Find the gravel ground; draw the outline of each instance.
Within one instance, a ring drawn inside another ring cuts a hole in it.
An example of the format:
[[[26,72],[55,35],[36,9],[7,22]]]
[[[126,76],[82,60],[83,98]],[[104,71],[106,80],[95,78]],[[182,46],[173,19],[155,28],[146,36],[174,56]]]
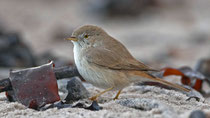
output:
[[[79,118],[83,117],[88,118],[111,118],[109,117],[115,118],[119,117],[123,118],[138,117],[146,117],[150,118],[155,117],[160,118],[164,117],[165,118],[171,117],[172,118],[181,117],[185,118],[189,116],[192,111],[197,110],[202,110],[208,113],[210,108],[209,101],[201,101],[199,102],[194,99],[187,101],[185,100],[188,98],[185,94],[172,90],[161,89],[161,88],[150,86],[130,86],[125,88],[120,96],[119,100],[111,100],[117,92],[109,92],[105,94],[99,98],[99,105],[104,108],[98,111],[94,111],[86,110],[82,108],[69,108],[59,109],[55,108],[49,109],[45,111],[37,111],[29,109],[22,105],[18,103],[8,103],[3,93],[0,94],[0,101],[1,105],[0,110],[0,116],[3,117],[8,117],[8,118],[12,117],[17,118],[22,117],[20,118],[29,117],[37,117],[41,118],[48,117],[53,118],[57,117],[68,118],[68,117],[75,118]],[[94,87],[88,84],[88,90],[93,94],[97,93],[100,89]],[[90,105],[90,100],[85,99],[77,102],[83,103]]]

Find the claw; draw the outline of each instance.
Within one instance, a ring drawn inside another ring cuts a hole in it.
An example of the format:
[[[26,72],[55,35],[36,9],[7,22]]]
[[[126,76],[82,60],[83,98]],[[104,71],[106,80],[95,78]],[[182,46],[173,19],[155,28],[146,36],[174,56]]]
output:
[[[117,94],[113,99],[114,100],[118,99],[119,96],[122,90],[119,90]]]
[[[115,87],[110,87],[112,88],[109,88],[105,90],[102,92],[101,92],[95,96],[94,96],[90,98],[89,99],[93,101],[96,101],[99,96],[113,89]]]
[[[96,101],[97,97],[98,96],[94,96],[90,98],[89,99],[89,100],[94,101]]]

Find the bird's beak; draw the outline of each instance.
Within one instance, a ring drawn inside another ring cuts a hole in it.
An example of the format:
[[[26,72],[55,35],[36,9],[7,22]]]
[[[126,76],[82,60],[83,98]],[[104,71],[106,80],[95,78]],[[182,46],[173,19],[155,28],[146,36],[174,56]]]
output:
[[[69,37],[71,38],[67,38],[66,40],[77,41],[79,40],[75,37]]]

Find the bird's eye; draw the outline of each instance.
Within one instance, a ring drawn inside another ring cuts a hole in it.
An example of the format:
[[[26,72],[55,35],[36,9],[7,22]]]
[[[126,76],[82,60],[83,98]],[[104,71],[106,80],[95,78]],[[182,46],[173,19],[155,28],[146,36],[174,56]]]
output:
[[[88,38],[88,35],[84,35],[84,38]]]

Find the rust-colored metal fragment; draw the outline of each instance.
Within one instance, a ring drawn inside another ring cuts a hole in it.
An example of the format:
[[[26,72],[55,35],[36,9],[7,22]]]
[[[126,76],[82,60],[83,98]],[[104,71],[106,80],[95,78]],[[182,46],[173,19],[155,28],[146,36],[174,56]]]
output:
[[[190,86],[196,90],[199,91],[201,91],[203,80],[205,80],[205,76],[199,72],[195,71],[188,67],[183,67],[178,69],[172,68],[166,68],[162,69],[164,70],[163,76],[175,75],[180,76],[181,76],[181,80],[182,84]]]
[[[76,67],[74,66],[66,66],[64,67],[54,68],[53,70],[55,74],[57,80],[65,78],[70,78],[75,76],[79,76],[82,81],[85,81],[81,76],[78,71]],[[0,79],[0,92],[3,92],[12,90],[12,86],[9,78],[4,78],[6,79]]]
[[[9,95],[11,94],[7,93],[7,96],[15,96],[15,99],[19,102],[30,108],[37,109],[40,107],[41,107],[46,104],[53,103],[60,100],[60,98],[58,94],[58,88],[57,83],[53,69],[53,64],[51,61],[50,63],[37,67],[31,68],[15,71],[11,71],[10,74],[10,78],[12,86],[14,93],[14,95]]]

